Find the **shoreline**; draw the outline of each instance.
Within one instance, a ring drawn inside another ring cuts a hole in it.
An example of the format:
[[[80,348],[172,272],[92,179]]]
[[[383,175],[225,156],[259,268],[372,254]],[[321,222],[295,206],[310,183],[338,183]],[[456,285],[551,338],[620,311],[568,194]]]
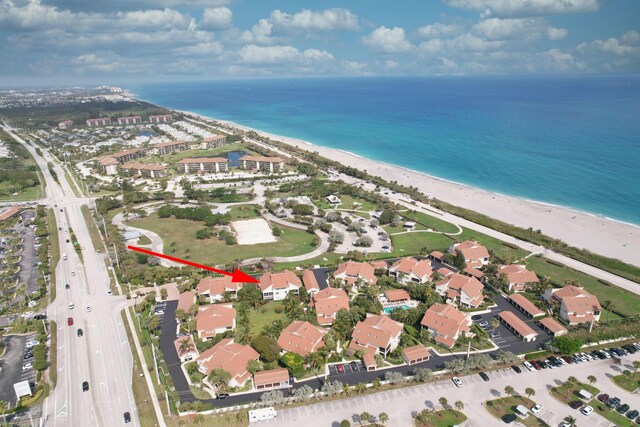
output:
[[[396,181],[403,185],[416,187],[423,193],[456,206],[472,210],[507,223],[526,228],[540,229],[543,233],[563,241],[572,246],[583,248],[607,257],[615,258],[640,267],[640,225],[564,206],[502,194],[433,176],[426,173],[368,158],[344,150],[317,145],[307,141],[266,132],[227,120],[218,119],[189,111],[173,110],[206,121],[214,121],[244,131],[251,131],[279,142],[313,152],[348,166],[360,169],[391,182]]]

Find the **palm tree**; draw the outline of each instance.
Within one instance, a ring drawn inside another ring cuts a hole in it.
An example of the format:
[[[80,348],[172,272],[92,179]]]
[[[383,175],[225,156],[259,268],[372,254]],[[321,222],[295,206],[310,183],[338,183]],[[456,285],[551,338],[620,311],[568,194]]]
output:
[[[515,394],[515,390],[512,386],[508,385],[509,386],[506,386],[504,390],[506,394],[510,395],[511,396]]]
[[[575,418],[571,416],[568,416],[564,418],[564,422],[565,420],[569,425],[571,427],[575,427],[577,422]]]
[[[371,418],[371,414],[365,411],[366,412],[361,413],[359,417],[360,419],[360,423],[362,423],[362,421],[369,422],[370,422]]]
[[[493,318],[491,322],[491,327],[493,328],[492,333],[492,335],[495,334],[495,330],[500,326],[500,320],[499,322],[498,318]]]
[[[365,383],[357,383],[355,386],[356,392],[360,394],[361,393],[363,393],[366,389],[367,388]]]
[[[389,419],[389,417],[387,413],[383,412],[378,415],[378,417],[379,421],[383,424],[385,424]]]
[[[447,398],[443,397],[440,397],[439,400],[439,402],[443,409],[445,409],[445,407],[448,403],[448,402]]]
[[[3,420],[3,425],[6,424],[6,412],[9,408],[9,404],[7,401],[1,400],[0,401],[0,413],[2,414]]]
[[[350,389],[351,391],[349,384],[343,384],[342,391],[345,396],[349,396],[350,394]]]
[[[190,337],[185,337],[180,341],[179,352],[180,354],[184,354],[192,351],[193,349],[194,351],[193,346],[191,342]]]
[[[632,364],[634,368],[634,379],[636,375],[638,370],[640,369],[640,361],[633,361]]]
[[[462,401],[459,400],[455,402],[454,405],[456,409],[456,410],[461,411],[463,410],[465,405],[464,404]]]
[[[382,384],[381,385],[381,380],[379,378],[375,378],[372,383],[374,388],[377,390],[379,390]]]
[[[565,397],[568,397],[569,393],[573,390],[574,387],[577,382],[577,380],[574,376],[570,376],[565,382],[567,394],[566,392]]]
[[[591,375],[590,374],[587,378],[591,386],[597,382],[597,378],[595,376]]]
[[[525,394],[530,398],[530,397],[535,395],[535,390],[533,388],[529,387],[528,386],[525,390]]]

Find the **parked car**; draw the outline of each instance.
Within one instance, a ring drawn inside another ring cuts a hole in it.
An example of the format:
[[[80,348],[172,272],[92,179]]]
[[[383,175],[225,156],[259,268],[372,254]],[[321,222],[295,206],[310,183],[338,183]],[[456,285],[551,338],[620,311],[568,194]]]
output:
[[[625,414],[630,408],[628,404],[623,404],[616,407],[616,411],[621,414]]]
[[[626,415],[626,417],[632,420],[633,420],[639,416],[640,414],[637,410],[630,410]]]
[[[229,396],[229,394],[225,393],[221,393],[216,396],[216,399],[221,400],[227,399]]]
[[[543,405],[541,404],[537,404],[531,408],[531,412],[534,414],[538,413],[539,412],[543,409]]]
[[[613,397],[606,401],[605,404],[608,407],[612,409],[616,407],[617,407],[620,402],[620,399],[616,397]]]
[[[90,306],[86,306],[86,310],[87,312],[91,312],[92,310]]]
[[[580,411],[583,415],[588,416],[593,412],[593,408],[590,406],[584,406]]]
[[[501,418],[504,423],[509,424],[510,424],[516,421],[517,418],[515,414],[510,413],[505,415]]]
[[[354,361],[350,363],[351,368],[353,372],[357,372],[359,371],[359,367],[357,362]]]
[[[479,375],[485,382],[488,382],[490,380],[488,376],[485,372],[480,372]]]
[[[578,409],[582,407],[583,403],[582,401],[577,400],[575,401],[571,401],[569,404],[569,406],[573,409]]]
[[[454,384],[458,387],[462,387],[462,381],[457,377],[453,377],[452,380]]]
[[[338,364],[337,366],[336,364],[336,369],[338,373],[344,373],[344,368],[342,364]]]
[[[31,362],[26,362],[22,367],[22,371],[24,372],[29,370],[33,368],[33,366]]]
[[[568,356],[563,356],[561,359],[565,361],[568,364],[572,364],[574,363],[574,359]]]
[[[542,369],[542,365],[536,361],[531,361],[530,363],[534,368],[536,370],[540,370]]]
[[[517,373],[520,374],[522,371],[518,366],[514,365],[510,367]]]
[[[597,399],[601,402],[603,403],[609,400],[609,395],[605,393],[601,393],[603,394],[598,395]]]
[[[481,320],[483,321],[478,322],[478,325],[482,328],[486,328],[490,327],[489,322],[485,320]]]
[[[83,392],[85,392],[89,390],[89,385],[88,381],[84,381],[82,384],[82,388]]]
[[[65,285],[65,289],[70,289],[70,285],[68,283],[66,284]]]
[[[536,369],[533,364],[527,361],[526,361],[522,364],[530,371],[532,371]]]
[[[125,424],[126,423],[132,422],[131,421],[131,416],[129,412],[125,412],[123,416]]]
[[[67,322],[68,326],[72,326],[74,323],[74,322],[72,317],[68,317]]]
[[[474,321],[478,321],[482,319],[483,318],[479,315],[474,315],[470,318]]]
[[[78,328],[77,331],[77,335],[78,337],[82,337],[83,335],[83,330],[80,328]]]

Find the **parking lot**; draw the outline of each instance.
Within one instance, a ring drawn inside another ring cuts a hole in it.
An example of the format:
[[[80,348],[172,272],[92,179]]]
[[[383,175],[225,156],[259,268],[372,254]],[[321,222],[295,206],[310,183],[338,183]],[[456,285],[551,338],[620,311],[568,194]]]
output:
[[[338,377],[344,375],[350,374],[356,372],[361,372],[365,370],[365,369],[361,361],[354,361],[347,363],[342,363],[329,366],[329,375],[332,377]],[[342,372],[339,371],[342,370]]]
[[[9,402],[13,407],[17,401],[14,390],[13,384],[26,380],[34,383],[36,373],[34,369],[30,368],[23,371],[23,366],[29,362],[33,362],[33,358],[24,359],[25,351],[25,345],[28,340],[33,338],[33,335],[24,336],[12,335],[3,338],[6,348],[4,356],[0,360],[0,399]]]

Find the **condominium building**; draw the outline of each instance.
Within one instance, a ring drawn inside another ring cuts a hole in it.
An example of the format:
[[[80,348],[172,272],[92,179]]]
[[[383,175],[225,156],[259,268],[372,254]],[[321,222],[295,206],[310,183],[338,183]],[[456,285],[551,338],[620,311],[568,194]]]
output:
[[[110,155],[107,157],[111,157],[117,160],[121,164],[144,157],[146,152],[140,148],[133,148],[131,149],[123,150]]]
[[[226,158],[218,157],[212,158],[185,158],[179,162],[181,168],[184,173],[213,172],[218,173],[228,171],[228,161]]]
[[[157,164],[145,164],[134,162],[124,164],[121,168],[126,171],[133,175],[152,178],[161,178],[167,176],[167,167],[163,165]]]
[[[172,115],[168,114],[166,115],[153,115],[149,116],[149,123],[162,123],[171,122],[172,120]]]
[[[116,167],[120,164],[114,157],[110,156],[104,156],[106,157],[101,157],[97,159],[97,163],[102,173],[108,175],[116,175],[118,171]]]
[[[119,125],[142,124],[142,117],[140,116],[130,116],[128,117],[121,117],[117,119]]]
[[[149,148],[154,155],[164,155],[182,151],[188,150],[189,148],[188,142],[184,141],[167,141],[169,142],[164,142],[156,144]]]
[[[86,122],[87,126],[93,127],[111,125],[111,119],[109,118],[95,118],[91,119],[87,119]]]
[[[202,142],[202,148],[206,149],[210,149],[219,147],[227,143],[227,136],[225,135],[216,134],[208,137],[205,137]]]
[[[282,158],[274,157],[254,156],[246,155],[239,159],[240,168],[248,170],[258,170],[262,171],[273,172],[280,171],[284,169],[284,161]]]

